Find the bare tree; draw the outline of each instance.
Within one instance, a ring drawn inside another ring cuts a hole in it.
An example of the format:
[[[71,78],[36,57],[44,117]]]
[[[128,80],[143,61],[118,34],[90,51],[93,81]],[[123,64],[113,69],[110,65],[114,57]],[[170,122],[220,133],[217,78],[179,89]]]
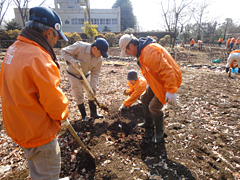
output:
[[[28,10],[29,4],[31,0],[22,0],[24,1],[20,0],[13,0],[18,9],[20,13],[21,19],[22,17],[23,27],[25,26],[25,23],[28,19]],[[39,6],[43,5],[46,1],[47,0],[43,0],[39,5]]]
[[[191,4],[193,0],[181,0],[181,1],[179,5],[177,5],[176,0],[173,0],[173,8],[170,9],[170,1],[172,0],[168,0],[168,3],[167,8],[164,8],[163,1],[161,1],[162,10],[167,29],[170,35],[170,44],[173,48],[174,47],[177,33],[177,26],[179,22],[179,18],[180,18],[182,13],[185,8]]]
[[[1,0],[0,3],[0,26],[2,24],[4,17],[8,9],[10,4],[11,4],[12,0]]]
[[[228,28],[229,28],[229,26],[233,24],[233,22],[231,18],[226,18],[224,23],[222,24],[225,26],[224,31],[224,35],[223,39],[225,40],[226,33]]]
[[[88,18],[89,25],[91,23],[90,10],[90,5],[88,0],[85,0],[86,7],[86,11]]]
[[[205,1],[201,1],[200,5],[199,3],[195,4],[194,8],[192,10],[194,20],[195,19],[197,27],[197,39],[200,40],[202,36],[202,24],[204,20],[205,15],[209,12],[206,12],[207,7],[210,5],[211,1],[207,0],[203,0]],[[209,22],[210,22],[209,18],[208,21]],[[206,21],[205,23],[207,23]]]

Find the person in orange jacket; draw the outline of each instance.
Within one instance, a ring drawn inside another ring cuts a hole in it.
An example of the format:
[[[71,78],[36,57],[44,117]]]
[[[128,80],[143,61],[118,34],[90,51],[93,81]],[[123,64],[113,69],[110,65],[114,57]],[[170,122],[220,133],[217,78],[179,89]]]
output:
[[[198,47],[199,45],[198,50],[201,51],[202,51],[203,41],[199,40],[198,41]]]
[[[230,67],[238,67],[238,64],[240,64],[240,50],[236,50],[232,51],[229,55],[226,66],[226,72],[228,72],[230,68]],[[238,68],[238,73],[240,73],[240,68]],[[235,66],[234,65],[234,62],[238,62],[235,64]]]
[[[228,49],[230,46],[230,44],[232,37],[229,37],[229,38],[226,43],[226,48]]]
[[[193,47],[195,43],[194,39],[191,38],[190,41],[190,47]]]
[[[2,64],[0,76],[0,94],[2,102],[3,121],[7,134],[12,138],[14,142],[21,146],[28,163],[31,179],[59,179],[61,164],[61,151],[55,134],[61,129],[61,121],[68,117],[68,100],[62,91],[59,87],[60,80],[59,65],[56,61],[57,60],[53,47],[60,37],[66,41],[68,41],[61,30],[61,19],[52,9],[44,7],[34,7],[29,10],[29,20],[26,25],[22,30],[16,41],[8,48]]]
[[[220,37],[218,41],[218,44],[220,48],[223,42],[224,42],[222,37]]]
[[[233,37],[230,41],[230,46],[229,51],[230,53],[235,43],[235,36],[233,36]]]
[[[131,55],[138,58],[138,64],[144,77],[149,85],[144,93],[140,99],[142,103],[143,112],[145,120],[144,123],[137,124],[137,126],[146,128],[150,128],[154,126],[154,135],[152,138],[152,142],[155,143],[163,142],[164,132],[164,125],[162,106],[167,102],[170,104],[176,104],[177,91],[182,81],[181,71],[178,65],[166,49],[164,48],[153,39],[149,37],[143,38],[138,39],[132,35],[126,34],[119,39],[119,44],[121,51],[120,57],[122,57],[126,54]]]
[[[236,48],[239,49],[240,40],[239,36],[238,39],[236,41]]]
[[[136,71],[132,70],[128,72],[127,77],[129,88],[128,90],[124,91],[124,95],[130,96],[123,102],[124,103],[120,106],[119,110],[121,110],[126,107],[130,107],[140,96],[146,89],[147,85],[147,83],[146,79],[142,77],[138,77],[138,75]]]

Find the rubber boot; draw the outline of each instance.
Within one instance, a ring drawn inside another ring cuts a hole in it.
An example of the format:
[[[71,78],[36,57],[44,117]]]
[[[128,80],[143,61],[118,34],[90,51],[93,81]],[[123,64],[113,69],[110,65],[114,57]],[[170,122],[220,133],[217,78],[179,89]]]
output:
[[[163,115],[159,116],[157,116],[153,115],[153,118],[155,126],[154,136],[152,137],[152,141],[153,143],[157,143],[164,142],[164,122]]]
[[[94,102],[95,101],[89,101],[90,112],[90,116],[95,119],[102,118],[103,118],[103,115],[97,114],[97,108]]]
[[[78,105],[78,107],[82,117],[82,120],[86,120],[86,112],[85,107],[83,102],[82,104]]]
[[[154,126],[153,127],[153,122],[151,114],[149,110],[149,109],[148,105],[142,105],[143,112],[145,120],[143,123],[141,123],[137,124],[138,127],[147,128],[153,128]]]

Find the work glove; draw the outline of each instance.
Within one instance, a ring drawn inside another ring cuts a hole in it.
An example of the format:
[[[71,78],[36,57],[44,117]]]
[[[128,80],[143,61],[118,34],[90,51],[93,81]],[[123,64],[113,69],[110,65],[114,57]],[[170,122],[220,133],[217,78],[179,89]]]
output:
[[[72,59],[69,60],[70,63],[76,68],[81,68],[81,63],[79,61],[72,58]]]
[[[123,95],[128,96],[129,95],[127,91],[128,90],[124,90]]]
[[[119,109],[119,111],[123,111],[121,110],[127,107],[123,105],[125,104],[122,104]]]
[[[165,101],[167,102],[168,100],[168,103],[172,105],[176,104],[176,101],[177,93],[172,93],[166,92],[166,97]]]

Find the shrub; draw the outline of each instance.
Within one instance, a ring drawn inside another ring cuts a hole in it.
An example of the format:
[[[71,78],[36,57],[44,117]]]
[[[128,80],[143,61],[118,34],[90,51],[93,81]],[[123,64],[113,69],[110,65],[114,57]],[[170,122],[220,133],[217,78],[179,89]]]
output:
[[[105,36],[105,38],[108,42],[110,47],[114,46],[115,44],[116,46],[116,37],[114,33],[106,33]]]
[[[159,45],[160,43],[163,47],[164,46],[168,44],[170,44],[170,35],[165,35],[163,39],[162,37],[159,41]]]

